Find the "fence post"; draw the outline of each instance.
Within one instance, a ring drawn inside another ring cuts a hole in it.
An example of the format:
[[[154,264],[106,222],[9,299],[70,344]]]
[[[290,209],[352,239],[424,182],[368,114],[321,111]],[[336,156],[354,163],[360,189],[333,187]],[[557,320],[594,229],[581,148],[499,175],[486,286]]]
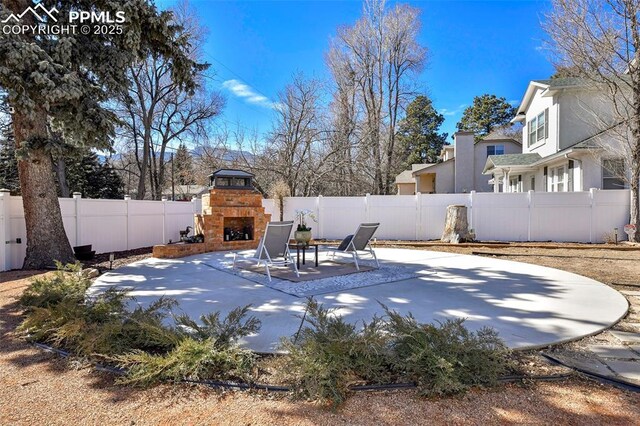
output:
[[[167,203],[167,197],[163,195],[161,199],[163,207],[162,220],[162,244],[166,244],[166,217],[167,211],[166,207]]]
[[[193,195],[191,200],[192,206],[193,218],[193,222],[194,236],[195,234],[196,224],[195,219],[195,215],[198,214],[199,214],[197,207],[197,200],[198,200],[197,196]]]
[[[527,234],[527,241],[531,241],[532,219],[533,215],[532,214],[533,201],[534,195],[535,192],[533,190],[529,190],[527,199],[528,203],[528,220],[527,227],[528,225]]]
[[[477,233],[477,230],[475,229],[474,222],[474,200],[476,192],[475,190],[471,190],[469,194],[469,202],[470,206],[469,210],[470,210],[469,216],[470,220],[469,227],[472,231]]]
[[[324,238],[324,226],[322,226],[322,202],[323,196],[319,194],[317,198],[316,196],[316,218],[318,226],[318,238]]]
[[[589,190],[590,206],[590,212],[589,235],[589,242],[593,244],[593,233],[594,219],[595,199],[597,192],[597,188],[590,188]]]
[[[10,242],[11,238],[10,231],[10,191],[6,189],[0,189],[0,271],[4,271],[10,268]]]
[[[420,192],[416,192],[415,196],[416,210],[416,218],[415,239],[417,240],[421,240],[420,236],[422,235],[422,231],[421,210],[421,194]]]
[[[75,214],[75,246],[79,246],[82,245],[81,224],[81,212],[80,205],[82,198],[82,193],[78,192],[73,192],[72,196],[74,200]]]
[[[369,212],[370,206],[369,207],[370,197],[370,193],[366,193],[364,201],[365,203],[365,222],[370,222],[370,210]]]
[[[126,250],[130,250],[130,232],[129,234],[130,226],[130,211],[129,204],[131,199],[131,195],[125,195],[124,197],[126,209],[125,234],[126,232]]]

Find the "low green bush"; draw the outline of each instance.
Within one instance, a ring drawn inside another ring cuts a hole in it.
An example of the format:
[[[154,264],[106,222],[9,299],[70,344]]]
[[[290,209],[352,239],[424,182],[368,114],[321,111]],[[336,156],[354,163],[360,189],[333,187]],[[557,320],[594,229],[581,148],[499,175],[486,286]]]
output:
[[[491,386],[497,384],[499,376],[507,371],[510,365],[508,360],[509,351],[493,329],[485,327],[476,332],[469,331],[463,324],[463,319],[447,320],[437,325],[429,324],[419,324],[411,314],[404,316],[385,308],[388,318],[386,329],[390,336],[393,369],[400,375],[416,383],[422,394],[427,396],[456,394],[476,385]]]
[[[80,263],[63,265],[56,261],[57,270],[51,274],[35,278],[19,299],[19,303],[28,310],[34,308],[45,308],[54,306],[63,301],[72,299],[78,302],[83,301],[87,290],[91,284],[90,280],[81,274],[82,265]]]
[[[347,323],[332,310],[325,309],[311,298],[307,304],[306,322],[310,325],[301,329],[297,337],[282,340],[280,348],[288,353],[280,364],[282,378],[292,386],[295,396],[323,401],[335,405],[341,403],[347,397],[349,384],[363,381],[384,382],[390,378],[387,350],[387,337],[381,332],[383,323],[376,317],[359,332],[356,325]]]
[[[386,308],[385,318],[376,318],[360,327],[347,323],[333,312],[324,308],[312,299],[308,301],[306,319],[309,325],[301,329],[298,338],[282,340],[281,349],[288,352],[278,364],[283,380],[291,386],[295,396],[328,402],[334,405],[342,402],[348,394],[350,385],[358,383],[387,383],[398,381],[416,383],[422,394],[428,396],[455,394],[477,385],[488,386],[496,384],[500,375],[509,369],[509,351],[492,329],[484,328],[474,333],[463,327],[464,319],[448,320],[437,325],[419,324],[411,314],[404,316]]]
[[[257,358],[252,352],[239,348],[236,343],[238,339],[258,331],[261,322],[254,317],[247,318],[249,306],[238,308],[222,319],[219,312],[201,316],[201,325],[185,316],[176,317],[177,328],[164,325],[176,302],[162,297],[145,308],[138,306],[131,311],[127,308],[135,300],[126,295],[124,290],[111,289],[93,298],[85,298],[85,293],[91,282],[80,275],[78,265],[59,266],[59,270],[49,277],[34,280],[20,301],[28,308],[20,330],[31,340],[50,344],[81,356],[115,363],[129,370],[122,382],[138,385],[151,385],[163,380],[202,379],[229,379],[249,381]]]
[[[115,358],[118,365],[128,370],[128,374],[120,382],[141,386],[149,386],[164,381],[178,381],[186,379],[197,380],[207,379],[224,380],[239,380],[250,382],[257,357],[253,352],[240,348],[236,340],[258,331],[260,327],[260,321],[254,317],[246,318],[250,305],[232,310],[223,320],[218,312],[201,316],[201,325],[186,316],[180,316],[176,318],[181,339],[177,346],[167,353],[154,355],[140,350],[134,351]]]
[[[115,360],[119,367],[126,369],[128,373],[118,382],[139,386],[149,386],[157,384],[163,381],[200,380],[207,379],[212,380],[233,380],[250,381],[256,358],[253,352],[234,346],[216,349],[214,339],[198,340],[188,337],[180,341],[177,346],[167,353],[154,355],[143,351],[135,351],[116,357]]]
[[[261,322],[253,316],[245,319],[249,311],[250,305],[236,308],[229,313],[222,321],[220,318],[220,312],[216,312],[200,316],[201,325],[184,314],[175,318],[179,330],[188,336],[200,341],[210,339],[214,348],[226,348],[237,342],[238,339],[257,332],[260,328]]]
[[[180,335],[162,324],[176,302],[169,299],[159,299],[146,308],[138,307],[131,312],[127,311],[127,302],[131,300],[123,291],[109,290],[92,300],[79,302],[74,294],[52,306],[32,308],[20,327],[30,340],[48,343],[83,356],[107,357],[135,350],[144,350],[152,352],[162,352],[172,349],[180,341]]]

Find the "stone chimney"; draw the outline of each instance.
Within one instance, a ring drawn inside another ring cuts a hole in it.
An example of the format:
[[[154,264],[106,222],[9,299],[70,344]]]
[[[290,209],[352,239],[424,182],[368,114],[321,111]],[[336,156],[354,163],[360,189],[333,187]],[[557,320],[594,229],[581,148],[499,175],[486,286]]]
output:
[[[474,132],[465,132],[459,131],[454,134],[454,147],[455,169],[454,189],[456,193],[467,193],[474,190],[474,178],[475,174],[474,165]]]

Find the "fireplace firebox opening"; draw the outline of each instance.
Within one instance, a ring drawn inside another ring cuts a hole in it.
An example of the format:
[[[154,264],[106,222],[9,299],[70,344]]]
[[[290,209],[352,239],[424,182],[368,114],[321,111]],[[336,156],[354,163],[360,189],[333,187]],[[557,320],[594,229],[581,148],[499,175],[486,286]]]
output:
[[[224,241],[254,240],[254,217],[224,217],[223,226]]]

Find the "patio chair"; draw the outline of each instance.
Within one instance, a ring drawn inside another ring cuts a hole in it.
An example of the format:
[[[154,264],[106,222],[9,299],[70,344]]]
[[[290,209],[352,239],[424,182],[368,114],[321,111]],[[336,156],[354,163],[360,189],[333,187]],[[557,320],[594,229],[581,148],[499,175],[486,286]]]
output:
[[[345,238],[340,245],[341,246],[335,248],[329,247],[328,251],[332,252],[333,257],[337,254],[344,254],[352,256],[357,270],[359,271],[359,253],[363,254],[365,253],[371,255],[375,261],[377,267],[380,267],[378,260],[374,251],[371,246],[370,241],[380,224],[378,223],[361,223],[354,235]]]
[[[290,236],[293,225],[293,221],[287,221],[285,222],[269,222],[266,227],[264,234],[259,243],[258,247],[253,255],[242,256],[242,259],[249,260],[256,260],[258,266],[264,261],[266,271],[269,281],[272,280],[269,268],[272,266],[281,265],[286,266],[291,265],[297,277],[299,277],[299,273],[297,268],[296,263],[291,254],[288,245]],[[238,253],[234,253],[233,264],[234,270]]]

